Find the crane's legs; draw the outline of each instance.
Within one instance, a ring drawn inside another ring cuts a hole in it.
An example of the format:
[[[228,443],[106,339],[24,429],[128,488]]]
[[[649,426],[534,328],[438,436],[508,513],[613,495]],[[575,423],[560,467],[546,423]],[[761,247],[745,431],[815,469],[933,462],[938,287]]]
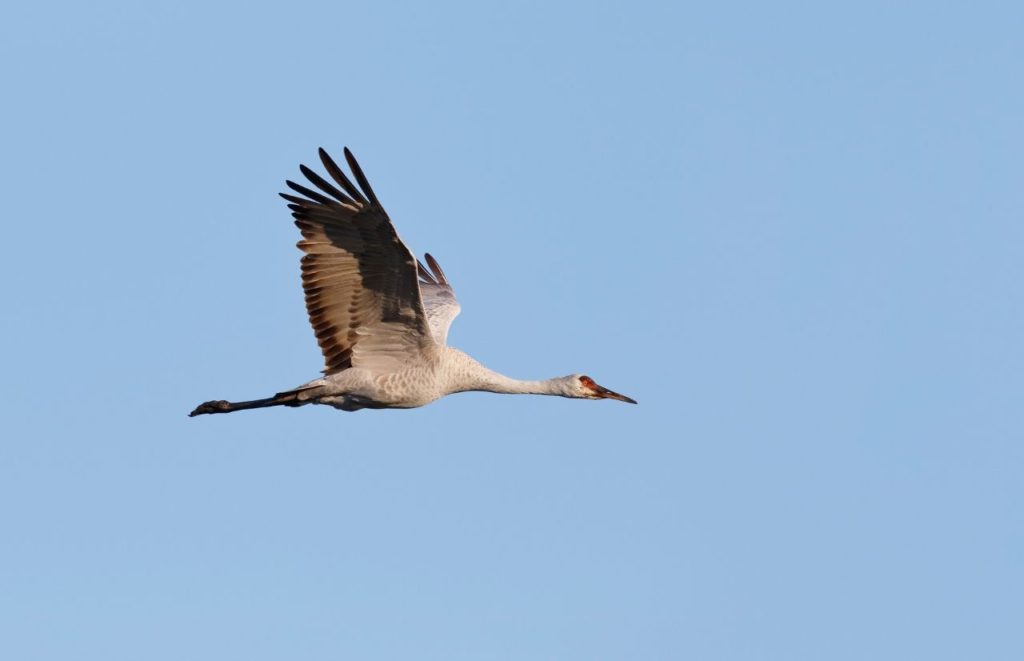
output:
[[[282,392],[268,398],[248,401],[236,402],[221,400],[213,400],[202,403],[190,413],[189,417],[207,414],[226,413],[241,410],[280,406],[298,407],[308,404],[325,404],[344,411],[356,411],[368,408],[373,409],[388,408],[388,405],[363,396],[350,393],[340,393],[329,395],[317,395],[321,390],[319,386],[305,386],[295,390]]]
[[[231,402],[223,400],[213,400],[202,403],[189,413],[189,417],[205,414],[226,413],[235,411],[276,406],[299,406],[312,402],[297,399],[295,392],[285,392],[268,398],[239,402]]]

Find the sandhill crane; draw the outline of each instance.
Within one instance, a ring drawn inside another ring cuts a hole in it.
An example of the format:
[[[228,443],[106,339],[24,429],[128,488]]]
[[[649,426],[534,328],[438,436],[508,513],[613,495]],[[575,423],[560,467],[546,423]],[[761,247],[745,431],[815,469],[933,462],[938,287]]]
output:
[[[305,253],[300,264],[307,311],[325,360],[324,376],[268,398],[242,402],[208,401],[193,409],[190,416],[275,406],[328,405],[348,412],[368,408],[415,408],[449,394],[468,390],[515,394],[541,394],[583,399],[612,399],[635,404],[634,400],[598,385],[591,377],[577,374],[538,381],[519,381],[494,372],[446,343],[449,326],[460,311],[453,289],[437,261],[428,253],[425,267],[402,242],[350,150],[343,150],[357,188],[330,156],[321,148],[318,154],[334,185],[303,164],[299,169],[319,192],[288,180],[286,185],[299,196],[283,193],[303,238],[297,245]]]

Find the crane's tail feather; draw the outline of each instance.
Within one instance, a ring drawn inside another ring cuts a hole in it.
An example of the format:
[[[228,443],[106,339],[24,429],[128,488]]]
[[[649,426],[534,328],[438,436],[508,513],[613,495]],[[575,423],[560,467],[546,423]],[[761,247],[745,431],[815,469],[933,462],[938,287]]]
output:
[[[242,410],[279,406],[289,406],[296,407],[312,402],[298,398],[298,391],[287,391],[268,398],[237,402],[231,402],[224,400],[213,400],[202,403],[189,413],[189,417],[206,414],[225,413]]]

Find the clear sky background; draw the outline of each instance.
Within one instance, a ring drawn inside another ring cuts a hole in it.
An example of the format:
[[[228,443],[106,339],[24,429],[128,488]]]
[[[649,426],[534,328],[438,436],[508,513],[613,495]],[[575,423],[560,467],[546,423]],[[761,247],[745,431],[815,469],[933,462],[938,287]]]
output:
[[[8,5],[0,22],[3,217],[2,434],[0,445],[0,657],[5,659],[192,660],[669,660],[1024,659],[1024,167],[1024,12],[1018,3],[590,3],[252,4],[63,2]],[[186,413],[203,399],[263,397],[315,377],[322,363],[302,306],[295,230],[278,192],[321,147],[352,147],[409,246],[438,256],[464,305],[449,340],[493,368],[527,379],[584,372],[641,405],[463,393],[415,411],[266,410],[188,420]]]

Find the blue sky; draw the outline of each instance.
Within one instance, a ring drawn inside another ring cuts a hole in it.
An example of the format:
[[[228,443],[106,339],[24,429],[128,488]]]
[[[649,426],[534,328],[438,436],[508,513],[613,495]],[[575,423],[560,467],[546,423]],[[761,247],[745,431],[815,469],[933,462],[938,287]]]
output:
[[[0,165],[8,232],[1,262],[4,418],[0,463],[0,657],[15,659],[587,659],[1020,659],[1024,654],[1024,448],[1024,312],[1022,10],[1014,3],[711,4],[522,3],[237,5],[56,3],[8,7],[0,24],[0,66],[5,94]],[[584,372],[641,405],[465,393],[415,411],[266,410],[188,420],[185,414],[202,399],[262,397],[313,378],[322,364],[302,307],[295,230],[277,192],[320,147],[354,150],[407,243],[440,258],[464,305],[449,340],[495,369],[526,379]]]

